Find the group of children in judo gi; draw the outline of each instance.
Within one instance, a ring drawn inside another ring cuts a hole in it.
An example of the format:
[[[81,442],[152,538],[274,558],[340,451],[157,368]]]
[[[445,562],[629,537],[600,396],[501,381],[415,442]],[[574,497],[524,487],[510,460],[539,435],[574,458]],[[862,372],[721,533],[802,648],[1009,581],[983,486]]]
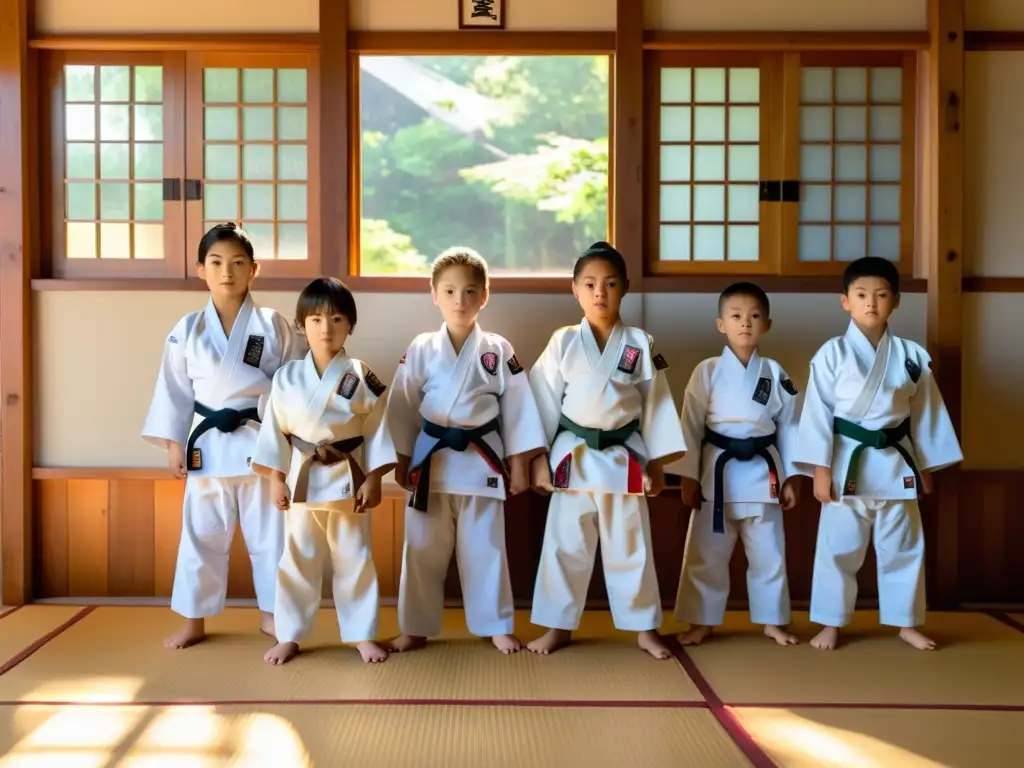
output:
[[[487,265],[466,247],[447,250],[433,264],[430,292],[445,321],[439,330],[418,335],[403,355],[390,388],[344,349],[358,322],[354,296],[337,278],[317,278],[300,293],[294,324],[274,310],[256,306],[248,290],[259,269],[250,239],[238,225],[212,227],[199,244],[198,271],[212,292],[205,309],[182,317],[167,339],[143,438],[167,450],[171,472],[186,479],[181,537],[171,605],[187,621],[164,645],[182,649],[205,638],[205,618],[224,610],[230,544],[238,522],[251,557],[262,631],[277,641],[264,658],[277,665],[294,657],[319,608],[324,566],[330,558],[340,636],[371,663],[420,646],[441,632],[445,579],[453,551],[458,559],[468,629],[508,654],[519,650],[504,538],[504,501],[529,489],[551,496],[530,621],[548,630],[526,648],[545,655],[569,643],[582,612],[600,541],[609,603],[616,628],[637,633],[639,646],[656,658],[667,658],[646,498],[663,490],[666,472],[682,476],[682,499],[692,509],[674,615],[691,626],[680,642],[700,643],[723,621],[729,590],[729,562],[738,537],[745,548],[751,620],[782,646],[792,643],[782,512],[798,503],[797,475],[809,476],[821,507],[809,618],[824,627],[810,644],[831,650],[854,612],[858,570],[873,539],[878,561],[880,620],[919,650],[936,647],[918,628],[924,621],[924,540],[917,498],[931,489],[930,473],[963,459],[923,347],[891,334],[887,321],[900,302],[899,275],[891,261],[869,257],[850,263],[843,277],[842,305],[852,318],[844,335],[827,341],[811,361],[808,387],[803,397],[777,362],[759,354],[759,339],[771,326],[769,299],[755,284],[738,282],[721,293],[716,324],[728,341],[721,354],[696,366],[677,414],[665,371],[669,366],[647,332],[624,324],[618,311],[629,284],[624,258],[606,242],[595,243],[576,260],[571,288],[584,314],[581,323],[556,330],[536,363],[527,371],[506,339],[481,329],[477,317],[489,299]],[[409,494],[398,607],[401,637],[378,644],[378,583],[371,553],[370,511],[381,502],[381,481],[391,471]]]

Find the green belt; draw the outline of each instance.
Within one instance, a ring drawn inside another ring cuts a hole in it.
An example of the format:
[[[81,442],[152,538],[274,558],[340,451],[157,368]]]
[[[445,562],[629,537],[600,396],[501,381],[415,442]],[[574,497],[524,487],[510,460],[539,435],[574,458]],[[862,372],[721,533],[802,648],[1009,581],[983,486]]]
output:
[[[646,467],[646,458],[641,456],[635,451],[629,448],[625,444],[628,438],[639,431],[641,421],[637,419],[615,430],[605,430],[581,426],[562,414],[559,421],[559,432],[563,430],[568,431],[583,439],[589,448],[600,451],[613,447],[621,446],[643,466]]]
[[[908,418],[895,427],[886,429],[874,430],[867,429],[854,422],[835,416],[833,424],[834,433],[854,440],[859,443],[851,455],[847,470],[842,492],[846,494],[854,494],[856,490],[856,483],[860,458],[864,449],[869,447],[881,450],[893,448],[903,457],[912,471],[917,483],[917,489],[921,488],[920,475],[912,454],[899,442],[910,435],[910,419]]]

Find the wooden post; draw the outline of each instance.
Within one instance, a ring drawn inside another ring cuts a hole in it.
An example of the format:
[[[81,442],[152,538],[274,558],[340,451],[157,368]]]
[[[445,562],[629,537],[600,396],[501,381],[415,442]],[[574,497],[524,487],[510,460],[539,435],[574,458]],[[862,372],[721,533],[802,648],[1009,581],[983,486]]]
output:
[[[613,187],[610,194],[612,240],[627,262],[632,292],[638,293],[642,290],[644,263],[643,177],[644,149],[643,115],[644,111],[643,38],[644,12],[642,3],[635,0],[618,0],[616,19],[616,48],[612,74],[614,100],[611,154]]]
[[[323,0],[319,5],[320,137],[320,154],[318,158],[321,190],[320,229],[322,274],[340,277],[357,274],[358,255],[352,252],[353,243],[358,243],[358,237],[350,237],[350,184],[358,182],[360,131],[350,136],[350,85],[348,37],[348,0]],[[351,152],[350,141],[355,142],[356,153]],[[358,202],[361,196],[357,193],[352,199]]]
[[[928,0],[928,19],[930,33],[927,78],[930,85],[928,119],[928,171],[931,181],[927,203],[928,281],[927,341],[937,381],[957,432],[961,434],[963,304],[962,295],[964,237],[963,233],[964,137],[963,113],[964,91],[964,0]],[[960,499],[959,468],[954,468],[937,474],[934,505],[938,516],[933,607],[953,607],[958,601],[958,538]]]
[[[21,605],[31,600],[32,548],[31,448],[30,281],[30,165],[29,161],[30,87],[28,39],[31,0],[4,0],[0,5],[0,431],[0,548],[2,602],[7,605]]]

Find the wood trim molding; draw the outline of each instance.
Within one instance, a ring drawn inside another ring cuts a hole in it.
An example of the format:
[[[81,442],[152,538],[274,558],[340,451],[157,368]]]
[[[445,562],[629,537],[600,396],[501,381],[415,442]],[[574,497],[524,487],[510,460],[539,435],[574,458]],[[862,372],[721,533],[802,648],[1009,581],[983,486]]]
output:
[[[964,49],[969,52],[986,51],[1015,51],[1024,50],[1024,31],[1005,31],[972,30],[964,32]]]
[[[987,276],[967,276],[962,279],[963,292],[968,293],[1024,293],[1024,276],[991,277]]]
[[[33,50],[66,51],[190,51],[249,52],[271,51],[276,52],[317,52],[320,48],[320,35],[316,33],[297,33],[293,34],[203,34],[169,35],[162,34],[142,35],[58,35],[42,36],[31,39],[28,44]]]
[[[499,34],[489,31],[472,30],[450,31],[354,31],[348,31],[348,50],[357,54],[393,54],[399,52],[405,55],[427,54],[436,55],[497,54],[612,54],[616,51],[617,32],[541,31],[504,31]],[[321,23],[320,32],[324,49],[339,42],[328,40],[323,27],[323,10],[321,10]]]
[[[611,224],[610,231],[611,239],[626,261],[631,291],[642,293],[646,283],[644,263],[644,100],[643,4],[632,0],[616,0],[616,14],[615,55],[612,62],[613,90],[610,157],[614,167],[610,181]]]
[[[348,281],[348,277],[350,214],[350,168],[359,166],[359,155],[351,155],[349,142],[350,128],[350,59],[347,45],[349,8],[348,0],[319,3],[319,29],[322,43],[320,53],[320,81],[323,85],[320,95],[320,154],[315,160],[319,167],[320,185],[320,214],[321,274],[339,276]]]
[[[644,36],[644,48],[648,50],[713,50],[730,51],[753,50],[789,51],[796,50],[866,51],[877,50],[923,50],[928,48],[930,39],[928,31],[850,32],[817,32],[807,31],[777,32],[665,31],[645,31]]]
[[[31,57],[27,45],[33,0],[5,0],[0,7],[0,138],[0,238],[0,430],[0,569],[0,600],[7,605],[23,605],[32,598],[32,493],[31,474],[32,440],[31,291],[32,218],[38,207],[33,204],[31,159],[36,156],[38,133],[35,126],[37,112],[32,109]]]

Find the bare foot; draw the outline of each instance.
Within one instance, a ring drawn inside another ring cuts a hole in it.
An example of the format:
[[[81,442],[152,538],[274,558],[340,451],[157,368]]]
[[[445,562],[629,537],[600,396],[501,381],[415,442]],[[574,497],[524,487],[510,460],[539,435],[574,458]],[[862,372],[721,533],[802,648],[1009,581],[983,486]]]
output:
[[[280,665],[288,662],[298,654],[299,647],[297,643],[293,642],[282,642],[277,644],[266,653],[264,657],[264,661],[273,665]]]
[[[357,644],[357,648],[364,662],[373,663],[382,662],[387,660],[389,655],[387,650],[376,643],[372,641],[365,641]]]
[[[199,643],[205,639],[205,623],[204,619],[186,619],[184,626],[179,631],[164,639],[164,648],[183,649]]]
[[[639,647],[647,652],[656,659],[667,659],[671,657],[672,653],[664,644],[659,634],[655,629],[638,633],[638,643]]]
[[[273,613],[261,612],[261,619],[260,632],[272,638],[276,638],[274,618]]]
[[[571,632],[567,630],[557,629],[549,629],[544,635],[528,644],[527,649],[531,652],[542,655],[548,655],[571,643]]]
[[[915,628],[902,628],[899,634],[900,638],[918,650],[935,650],[937,647],[937,643],[923,634]]]
[[[679,637],[679,642],[683,645],[699,645],[707,638],[711,636],[713,632],[713,628],[709,626],[696,625],[692,625],[688,632],[682,633]]]
[[[832,627],[826,626],[810,641],[810,645],[814,648],[821,650],[832,650],[837,647],[839,635],[839,631],[837,627]]]
[[[764,632],[766,636],[775,640],[780,646],[795,645],[799,643],[798,637],[785,631],[781,627],[773,625],[765,625]]]
[[[389,650],[393,652],[403,652],[417,649],[426,645],[426,638],[407,635],[404,634],[389,643]]]
[[[504,654],[516,653],[522,649],[522,643],[517,637],[511,634],[505,635],[496,635],[491,638],[495,647]]]

